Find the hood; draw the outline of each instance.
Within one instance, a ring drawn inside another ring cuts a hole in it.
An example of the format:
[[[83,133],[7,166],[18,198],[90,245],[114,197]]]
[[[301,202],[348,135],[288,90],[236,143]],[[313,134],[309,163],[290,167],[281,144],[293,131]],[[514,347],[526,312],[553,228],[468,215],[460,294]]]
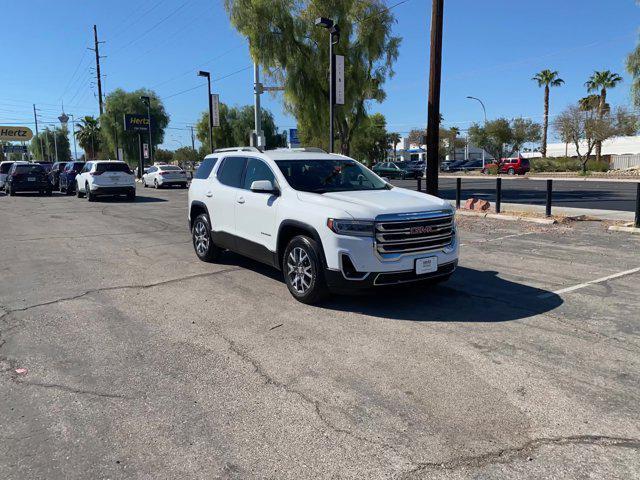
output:
[[[446,209],[450,208],[448,202],[437,197],[415,191],[402,188],[395,187],[389,190],[378,190],[343,192],[333,192],[321,194],[299,192],[298,196],[301,201],[337,209],[344,211],[354,218],[361,219],[375,219],[378,215],[402,213],[410,213]]]

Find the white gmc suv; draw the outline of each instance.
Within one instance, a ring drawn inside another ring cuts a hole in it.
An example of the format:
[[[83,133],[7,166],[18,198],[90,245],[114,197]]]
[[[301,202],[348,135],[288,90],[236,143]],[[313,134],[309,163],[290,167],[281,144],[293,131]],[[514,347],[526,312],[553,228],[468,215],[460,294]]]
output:
[[[315,303],[328,291],[342,291],[425,280],[438,281],[447,280],[458,264],[458,244],[453,208],[441,199],[418,192],[392,186],[358,162],[345,156],[325,153],[318,149],[279,149],[262,152],[252,147],[219,150],[206,157],[194,175],[188,194],[188,218],[196,254],[203,261],[214,261],[223,249],[231,250],[282,270],[289,290],[296,299],[304,303]]]

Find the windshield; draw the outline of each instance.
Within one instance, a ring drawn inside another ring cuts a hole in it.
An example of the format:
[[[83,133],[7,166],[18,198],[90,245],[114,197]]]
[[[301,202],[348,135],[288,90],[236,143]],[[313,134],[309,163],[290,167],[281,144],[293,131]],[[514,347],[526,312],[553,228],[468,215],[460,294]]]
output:
[[[387,188],[387,184],[369,170],[354,160],[344,159],[326,159],[318,160],[311,159],[307,160],[281,160],[275,162],[290,185],[295,189],[301,191],[317,193],[366,190],[381,190]]]

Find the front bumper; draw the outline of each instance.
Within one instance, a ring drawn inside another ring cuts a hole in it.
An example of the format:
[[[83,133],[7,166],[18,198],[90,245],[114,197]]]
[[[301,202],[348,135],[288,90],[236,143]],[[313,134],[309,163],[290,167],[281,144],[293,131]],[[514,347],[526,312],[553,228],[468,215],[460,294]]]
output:
[[[391,272],[368,272],[365,277],[358,280],[346,278],[342,271],[326,270],[325,275],[326,283],[330,290],[337,292],[348,292],[366,290],[378,287],[391,286],[424,281],[428,281],[449,276],[454,272],[458,264],[458,259],[445,264],[441,264],[436,272],[419,275],[415,274],[415,270],[410,270]]]

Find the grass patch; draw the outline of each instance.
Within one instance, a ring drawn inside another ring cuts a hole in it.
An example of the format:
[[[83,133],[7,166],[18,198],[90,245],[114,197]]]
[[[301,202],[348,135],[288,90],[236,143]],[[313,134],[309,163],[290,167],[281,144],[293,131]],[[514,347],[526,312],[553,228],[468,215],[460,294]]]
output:
[[[530,159],[531,171],[536,173],[541,172],[582,172],[582,165],[578,159],[572,158],[558,157],[560,158],[534,158]],[[604,161],[598,162],[594,160],[589,160],[587,163],[587,172],[605,172],[609,170],[609,163]]]

